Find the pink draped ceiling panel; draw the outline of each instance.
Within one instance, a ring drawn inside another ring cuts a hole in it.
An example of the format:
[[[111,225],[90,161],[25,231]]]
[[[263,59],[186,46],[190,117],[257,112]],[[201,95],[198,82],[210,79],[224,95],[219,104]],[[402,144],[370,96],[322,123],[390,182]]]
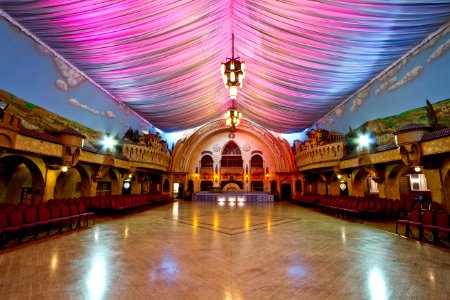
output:
[[[150,1],[128,0],[108,1],[92,0],[76,1],[72,0],[12,1],[0,1],[0,8],[88,76],[117,100],[125,104],[155,126],[166,132],[191,128],[221,117],[230,103],[220,75],[220,63],[231,56],[231,33],[235,34],[236,53],[246,62],[246,78],[235,103],[246,118],[277,132],[297,132],[309,126],[327,113],[427,36],[450,19],[450,1],[374,0],[367,1],[345,0],[336,1],[210,0]]]

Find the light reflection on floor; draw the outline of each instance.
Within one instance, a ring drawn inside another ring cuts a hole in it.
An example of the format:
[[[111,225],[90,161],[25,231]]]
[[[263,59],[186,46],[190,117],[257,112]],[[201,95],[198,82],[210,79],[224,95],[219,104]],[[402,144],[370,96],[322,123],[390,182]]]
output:
[[[447,250],[422,244],[364,226],[358,223],[335,218],[287,203],[246,203],[242,206],[216,203],[196,203],[180,201],[169,205],[154,207],[147,211],[111,220],[100,221],[92,228],[29,244],[0,254],[0,270],[4,271],[0,279],[0,299],[264,299],[443,299],[449,294],[450,256]]]

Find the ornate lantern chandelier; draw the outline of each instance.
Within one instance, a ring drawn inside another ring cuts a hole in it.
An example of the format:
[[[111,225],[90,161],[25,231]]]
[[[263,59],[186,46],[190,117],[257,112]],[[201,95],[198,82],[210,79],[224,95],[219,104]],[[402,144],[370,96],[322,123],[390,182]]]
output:
[[[233,99],[232,98],[232,103],[225,114],[226,124],[226,125],[230,127],[230,131],[232,132],[236,132],[235,131],[236,126],[238,126],[240,122],[240,117],[241,119],[242,115],[237,109],[235,106],[235,103]]]
[[[232,58],[227,58],[225,63],[221,63],[221,69],[222,75],[224,82],[225,87],[229,89],[229,94],[231,99],[236,99],[238,91],[238,87],[242,87],[243,83],[243,79],[245,78],[245,63],[240,61],[239,57],[235,58],[234,55],[234,34],[232,34]]]

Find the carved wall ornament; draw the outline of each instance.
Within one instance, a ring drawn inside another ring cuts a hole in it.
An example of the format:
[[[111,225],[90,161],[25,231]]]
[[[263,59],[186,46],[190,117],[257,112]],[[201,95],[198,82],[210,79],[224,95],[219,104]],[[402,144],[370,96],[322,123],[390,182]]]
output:
[[[218,144],[214,144],[213,147],[213,151],[215,152],[219,152],[221,150],[221,146]]]
[[[243,145],[243,149],[246,153],[247,152],[251,150],[251,145],[250,144],[247,144]]]

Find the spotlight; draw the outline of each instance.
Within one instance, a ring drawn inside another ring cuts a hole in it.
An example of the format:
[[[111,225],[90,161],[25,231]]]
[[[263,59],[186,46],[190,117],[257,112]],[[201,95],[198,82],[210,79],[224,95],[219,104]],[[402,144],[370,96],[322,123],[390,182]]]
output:
[[[116,145],[117,145],[117,141],[111,136],[104,136],[101,141],[101,143],[104,149],[107,150],[113,150]]]
[[[371,140],[369,136],[370,135],[364,134],[366,135],[362,135],[358,137],[358,143],[360,147],[366,147],[370,145],[371,144]]]

